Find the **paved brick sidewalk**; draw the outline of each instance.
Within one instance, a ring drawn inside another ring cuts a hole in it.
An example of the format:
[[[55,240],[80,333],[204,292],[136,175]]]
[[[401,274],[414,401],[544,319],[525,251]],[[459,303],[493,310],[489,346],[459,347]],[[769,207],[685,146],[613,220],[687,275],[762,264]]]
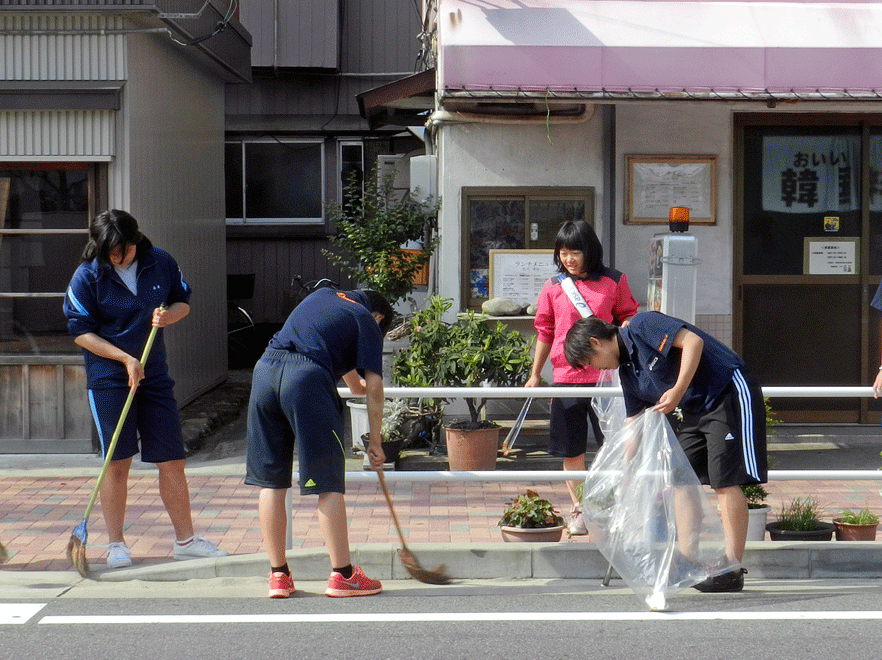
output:
[[[12,555],[1,571],[58,571],[71,570],[64,551],[73,529],[81,520],[95,477],[56,478],[19,476],[0,478],[0,539]],[[400,521],[409,543],[502,542],[496,524],[506,501],[529,486],[554,502],[567,514],[565,484],[469,483],[462,484],[389,483]],[[257,514],[257,489],[243,484],[240,475],[189,475],[195,529],[215,541],[232,555],[263,552]],[[170,523],[160,500],[157,477],[151,473],[131,475],[126,537],[137,565],[156,564],[171,561],[173,537]],[[773,513],[792,497],[812,497],[826,508],[830,519],[843,508],[868,508],[882,515],[881,481],[787,481],[767,484]],[[347,500],[350,517],[350,543],[399,543],[383,497],[377,484],[360,482],[349,485]],[[315,507],[315,498],[302,498],[294,494],[293,548],[322,547]],[[107,539],[99,505],[90,516],[87,558],[96,565],[101,563]],[[569,542],[588,542],[582,536]]]

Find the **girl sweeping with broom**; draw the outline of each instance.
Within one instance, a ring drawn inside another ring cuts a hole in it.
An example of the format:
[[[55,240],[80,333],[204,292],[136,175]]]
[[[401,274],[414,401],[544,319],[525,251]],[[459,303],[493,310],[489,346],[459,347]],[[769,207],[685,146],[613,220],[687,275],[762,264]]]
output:
[[[110,210],[99,214],[90,225],[89,240],[83,254],[83,261],[72,278],[63,304],[69,331],[85,356],[89,402],[105,454],[113,435],[118,439],[100,483],[100,502],[108,533],[107,564],[110,569],[131,566],[131,553],[123,534],[127,497],[127,481],[133,456],[140,451],[142,461],[158,464],[160,497],[171,519],[176,538],[173,555],[176,560],[227,555],[209,540],[194,534],[188,486],[184,470],[185,452],[172,380],[169,376],[161,329],[186,317],[191,290],[172,256],[156,247],[139,231],[136,219],[124,211]],[[73,563],[80,572],[85,574],[85,518],[79,535],[71,538]],[[150,350],[144,350],[152,328],[160,329]],[[127,403],[131,404],[127,415],[117,431],[117,424]]]

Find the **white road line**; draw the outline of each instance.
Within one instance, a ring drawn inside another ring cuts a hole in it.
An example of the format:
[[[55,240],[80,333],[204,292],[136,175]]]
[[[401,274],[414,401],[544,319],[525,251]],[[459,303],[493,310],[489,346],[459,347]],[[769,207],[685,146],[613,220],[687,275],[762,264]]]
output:
[[[0,625],[13,625],[26,623],[44,607],[47,603],[0,603]]]
[[[153,615],[47,616],[40,619],[39,624],[64,625],[133,625],[156,624],[275,623],[336,623],[417,622],[447,622],[474,621],[495,622],[528,621],[704,621],[712,620],[729,621],[774,620],[882,620],[882,611],[799,611],[787,612],[752,611],[748,612],[558,612],[436,613],[291,614],[214,615]]]

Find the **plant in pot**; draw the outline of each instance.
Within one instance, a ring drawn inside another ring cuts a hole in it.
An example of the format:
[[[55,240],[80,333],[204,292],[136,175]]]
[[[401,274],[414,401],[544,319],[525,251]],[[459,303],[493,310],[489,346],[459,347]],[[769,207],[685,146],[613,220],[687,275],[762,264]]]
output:
[[[401,451],[430,432],[432,426],[436,424],[439,413],[430,409],[422,409],[410,406],[407,400],[400,398],[385,400],[381,429],[382,448],[388,462],[393,462],[397,460]],[[350,399],[347,403],[351,413],[351,426],[354,440],[353,449],[367,448],[368,430],[367,407],[363,399]]]
[[[834,525],[820,520],[824,512],[821,506],[811,498],[795,498],[787,505],[783,505],[776,521],[767,524],[766,528],[772,541],[792,541],[796,540],[819,541],[828,541],[832,539],[834,529]]]
[[[365,181],[363,191],[360,180],[351,176],[345,188],[343,203],[327,205],[327,215],[336,225],[336,234],[329,239],[336,251],[321,250],[331,263],[366,286],[381,293],[393,304],[413,291],[415,277],[426,267],[437,244],[437,238],[432,236],[437,224],[438,203],[431,200],[419,201],[411,194],[402,196],[394,191],[394,173],[382,177],[375,168]],[[421,242],[422,250],[408,250],[402,246],[412,242]]]
[[[835,527],[835,537],[837,541],[875,541],[879,517],[868,509],[864,508],[858,511],[846,510],[841,511],[839,517],[832,519]]]
[[[411,317],[410,343],[396,354],[392,366],[392,380],[398,385],[409,387],[474,387],[489,383],[499,386],[520,386],[528,379],[532,362],[531,349],[532,341],[498,321],[490,322],[483,316],[470,311],[459,315],[452,324],[443,318],[453,305],[451,300],[433,296],[428,299],[426,309],[418,311]],[[499,444],[499,426],[485,418],[484,409],[487,399],[483,397],[466,397],[465,401],[470,417],[445,424],[448,458],[451,470],[488,470],[494,468]],[[429,400],[429,405],[444,405],[448,400]]]
[[[560,541],[565,524],[563,519],[548,500],[540,497],[535,491],[529,490],[506,503],[506,507],[498,524],[501,528],[503,540],[507,542],[529,541],[534,542],[555,542]]]
[[[751,541],[761,541],[765,539],[767,520],[767,516],[772,507],[765,504],[765,500],[768,496],[768,493],[761,484],[751,484],[749,485],[742,485],[741,489],[744,494],[748,504],[748,527],[746,540]]]

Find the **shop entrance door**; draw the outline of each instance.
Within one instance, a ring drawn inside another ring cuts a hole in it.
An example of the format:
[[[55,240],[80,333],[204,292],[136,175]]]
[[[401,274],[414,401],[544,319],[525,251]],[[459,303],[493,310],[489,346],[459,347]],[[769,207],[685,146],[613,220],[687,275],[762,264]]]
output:
[[[869,385],[875,377],[880,358],[880,314],[868,306],[882,275],[882,130],[879,117],[855,116],[767,116],[746,115],[736,117],[736,163],[734,345],[765,386],[846,386]],[[867,399],[791,398],[771,401],[782,421],[809,423],[866,423],[879,421],[879,404]]]

